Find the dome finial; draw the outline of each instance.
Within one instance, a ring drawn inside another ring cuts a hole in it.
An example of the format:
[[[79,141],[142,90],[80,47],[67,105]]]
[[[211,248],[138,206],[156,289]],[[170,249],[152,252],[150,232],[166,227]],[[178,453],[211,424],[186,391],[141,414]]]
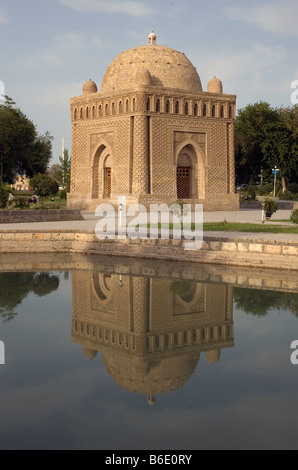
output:
[[[151,34],[148,37],[148,44],[150,45],[154,45],[156,44],[156,40],[157,38],[153,30],[152,30]]]

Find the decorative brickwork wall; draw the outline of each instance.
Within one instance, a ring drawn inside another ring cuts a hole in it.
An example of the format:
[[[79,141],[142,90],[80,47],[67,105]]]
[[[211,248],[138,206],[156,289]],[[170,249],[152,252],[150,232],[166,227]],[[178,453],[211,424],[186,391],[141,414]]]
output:
[[[147,207],[150,203],[163,203],[170,204],[178,198],[177,181],[177,169],[179,161],[188,159],[190,179],[189,186],[183,193],[185,201],[193,204],[204,204],[205,210],[239,210],[239,196],[235,193],[234,126],[236,95],[223,94],[221,81],[215,78],[209,82],[208,91],[204,93],[200,78],[195,68],[183,53],[170,48],[156,45],[149,37],[149,44],[120,53],[107,69],[100,93],[95,82],[89,81],[84,85],[82,96],[71,98],[71,114],[73,134],[72,143],[72,173],[71,190],[68,196],[68,207],[92,210],[102,203],[118,204],[118,196],[125,196],[132,202],[144,203]],[[105,170],[108,160],[111,170],[111,191],[106,191]]]

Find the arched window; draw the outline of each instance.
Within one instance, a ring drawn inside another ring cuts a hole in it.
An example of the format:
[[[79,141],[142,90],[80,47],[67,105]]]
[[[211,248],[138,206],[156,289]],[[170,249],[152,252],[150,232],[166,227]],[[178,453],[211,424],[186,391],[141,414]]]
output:
[[[77,109],[75,109],[74,112],[74,120],[77,120]]]
[[[170,102],[171,101],[167,100],[166,105],[166,113],[170,113]]]
[[[123,111],[123,105],[121,100],[119,103],[119,113],[120,115]]]
[[[229,109],[229,118],[232,118],[233,116],[232,106],[230,104]]]
[[[86,110],[86,119],[90,118],[89,117],[89,107],[87,107]]]
[[[92,118],[96,117],[95,116],[95,106],[93,106],[92,109]]]
[[[113,102],[112,105],[112,115],[116,114],[115,113],[115,102]]]
[[[216,115],[216,108],[214,104],[212,107],[212,117],[215,117]]]
[[[207,106],[205,103],[203,106],[203,116],[206,117],[207,113]]]
[[[197,102],[194,106],[194,116],[198,116],[198,107]]]
[[[179,114],[179,101],[176,101],[175,106],[175,113],[178,114]]]
[[[84,109],[80,108],[80,119],[83,119],[83,110]]]
[[[189,105],[187,101],[185,104],[185,115],[188,115],[189,113]]]
[[[102,117],[102,105],[99,105],[98,110],[98,117]]]
[[[146,103],[146,111],[150,111],[150,106],[151,102],[150,104],[150,98],[147,98]]]
[[[134,97],[132,104],[132,111],[135,112],[136,110],[136,100]]]
[[[225,106],[221,105],[220,112],[220,117],[223,118],[224,116],[224,107]]]
[[[129,101],[127,98],[125,106],[125,112],[128,113],[129,111]]]
[[[108,116],[109,114],[109,108],[108,110],[109,107],[107,103],[105,106],[105,116]]]
[[[157,99],[156,104],[156,112],[160,112],[160,99]]]

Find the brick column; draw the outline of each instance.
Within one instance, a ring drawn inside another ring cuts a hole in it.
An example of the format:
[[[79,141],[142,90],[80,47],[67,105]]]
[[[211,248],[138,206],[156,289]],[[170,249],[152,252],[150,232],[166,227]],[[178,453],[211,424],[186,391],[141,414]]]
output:
[[[229,169],[229,194],[234,194],[235,192],[235,157],[234,130],[234,125],[232,124],[228,124],[228,131],[227,129],[228,137],[228,147]]]
[[[148,193],[149,181],[149,173],[148,175],[149,166],[148,161],[149,157],[148,153],[149,147],[148,124],[147,116],[135,116],[134,121],[134,146],[133,157],[132,180],[132,191],[133,195],[146,194]]]

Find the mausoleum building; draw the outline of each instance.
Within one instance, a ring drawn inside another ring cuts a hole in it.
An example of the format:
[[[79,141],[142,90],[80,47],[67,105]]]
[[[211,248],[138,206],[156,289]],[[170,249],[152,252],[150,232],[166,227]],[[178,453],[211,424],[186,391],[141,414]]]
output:
[[[221,81],[215,77],[208,82],[208,91],[204,91],[197,71],[184,53],[157,44],[156,36],[153,32],[148,39],[148,44],[121,53],[115,58],[107,69],[99,92],[95,81],[89,80],[84,84],[82,96],[71,98],[72,146],[71,189],[68,195],[68,207],[92,210],[102,203],[118,204],[118,196],[125,196],[128,203],[142,203],[147,207],[152,203],[165,203],[170,205],[178,199],[193,204],[203,204],[205,210],[239,210],[239,198],[235,191],[234,140],[234,126],[236,95],[224,94]]]

